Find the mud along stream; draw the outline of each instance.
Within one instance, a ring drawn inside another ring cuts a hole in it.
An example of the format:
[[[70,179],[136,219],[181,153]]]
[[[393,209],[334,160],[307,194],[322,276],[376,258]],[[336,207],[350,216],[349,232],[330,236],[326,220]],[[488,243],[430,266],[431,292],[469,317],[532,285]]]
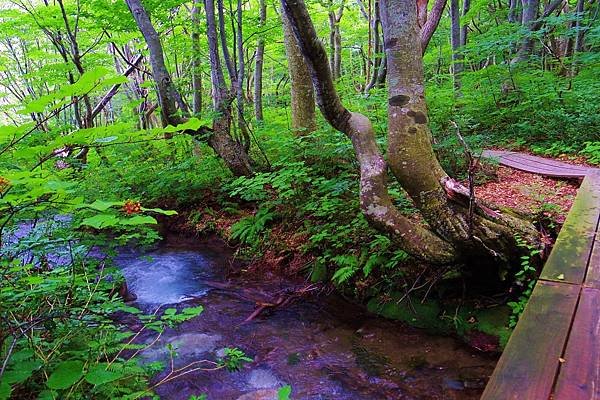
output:
[[[178,237],[172,237],[155,249],[145,253],[130,249],[121,250],[117,259],[130,289],[137,297],[135,304],[149,314],[161,306],[177,307],[201,305],[205,308],[199,316],[165,332],[156,343],[140,354],[145,362],[161,361],[169,365],[169,348],[176,349],[175,369],[199,360],[217,360],[227,346],[241,348],[252,360],[235,373],[222,369],[215,371],[195,371],[160,385],[156,391],[163,399],[186,400],[193,395],[207,394],[209,400],[224,400],[277,399],[278,388],[291,384],[293,399],[477,399],[495,363],[494,359],[471,350],[453,338],[430,335],[422,331],[372,316],[334,294],[307,297],[270,312],[261,313],[247,323],[243,322],[256,310],[256,304],[222,287],[232,287],[253,293],[272,293],[299,284],[284,277],[253,281],[230,266],[231,255],[226,246],[215,239],[200,244]],[[149,343],[157,336],[149,333],[141,339]],[[166,370],[154,379],[159,380],[167,374]]]

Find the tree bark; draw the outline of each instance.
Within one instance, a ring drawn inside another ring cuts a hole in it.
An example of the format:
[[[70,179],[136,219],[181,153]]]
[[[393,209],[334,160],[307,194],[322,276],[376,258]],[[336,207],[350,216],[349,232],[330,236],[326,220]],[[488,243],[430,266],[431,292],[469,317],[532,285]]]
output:
[[[539,0],[523,0],[523,9],[521,23],[522,26],[527,27],[527,32],[522,39],[520,47],[516,56],[511,62],[519,62],[528,59],[534,47],[534,41],[531,35],[534,30],[534,23],[538,16],[539,8]]]
[[[573,49],[571,70],[570,73],[571,76],[575,76],[577,74],[578,70],[577,54],[583,51],[584,43],[584,38],[585,32],[582,28],[581,20],[584,16],[584,0],[577,0],[576,8],[577,18],[575,22],[574,27],[576,30],[576,34]]]
[[[149,17],[140,0],[125,0],[147,44],[150,54],[150,61],[157,92],[158,100],[161,106],[161,116],[164,125],[172,124],[176,125],[184,122],[181,116],[178,116],[178,109],[176,103],[175,87],[172,81],[164,60],[164,55],[162,45],[158,34],[151,22]]]
[[[263,121],[263,104],[262,100],[263,78],[263,66],[264,58],[265,40],[261,33],[257,41],[257,47],[255,55],[254,87],[254,96],[253,98],[255,117],[257,121]],[[265,0],[259,0],[259,28],[263,30],[266,20],[266,4]]]
[[[223,156],[230,168],[235,175],[248,175],[252,174],[251,160],[242,145],[236,141],[230,136],[231,120],[231,103],[232,99],[228,93],[221,65],[218,48],[218,37],[215,20],[214,0],[204,0],[207,28],[207,36],[209,48],[209,56],[211,67],[211,77],[213,97],[213,106],[218,115],[213,121],[213,133],[209,138],[209,143],[219,154],[223,154]],[[224,28],[224,21],[221,17],[219,22],[223,23],[222,28]]]
[[[509,0],[508,22],[513,23],[515,23],[521,20],[521,16],[519,11],[519,7],[520,1],[518,0]]]
[[[309,69],[315,90],[318,105],[322,114],[333,127],[348,136],[353,144],[360,167],[360,201],[363,212],[372,225],[389,234],[401,247],[417,257],[441,264],[452,262],[455,258],[454,249],[447,243],[432,233],[403,216],[393,204],[387,189],[387,164],[376,141],[374,129],[367,117],[357,113],[352,113],[343,106],[335,89],[326,53],[317,36],[306,8],[302,0],[281,0],[283,15],[289,25]]]
[[[373,225],[386,232],[411,254],[435,264],[451,263],[461,259],[466,262],[483,257],[492,258],[495,264],[506,264],[521,255],[514,236],[514,232],[533,243],[538,244],[538,233],[530,223],[502,215],[476,202],[472,215],[465,203],[465,193],[469,191],[446,175],[433,153],[424,96],[422,58],[415,3],[402,0],[382,0],[381,16],[384,33],[388,67],[388,160],[392,171],[427,221],[431,230],[416,224],[401,215],[391,202],[386,185],[387,165],[377,145],[374,132],[368,118],[345,109],[336,93],[326,54],[318,39],[303,0],[281,0],[283,9],[290,22],[293,32],[311,72],[319,107],[323,115],[333,127],[346,134],[352,141],[360,165],[361,179],[360,200],[364,214]]]
[[[300,136],[308,134],[316,130],[315,102],[313,84],[307,66],[296,41],[289,22],[285,13],[282,13],[282,19],[286,54],[288,61],[288,69],[291,82],[291,126],[293,131]]]
[[[242,0],[237,0],[237,5],[236,14],[237,20],[236,39],[237,55],[238,63],[236,93],[238,127],[240,131],[240,141],[246,151],[248,151],[250,147],[250,138],[245,119],[244,114],[245,105],[244,101],[244,82],[246,78],[246,69],[244,57],[242,5]]]

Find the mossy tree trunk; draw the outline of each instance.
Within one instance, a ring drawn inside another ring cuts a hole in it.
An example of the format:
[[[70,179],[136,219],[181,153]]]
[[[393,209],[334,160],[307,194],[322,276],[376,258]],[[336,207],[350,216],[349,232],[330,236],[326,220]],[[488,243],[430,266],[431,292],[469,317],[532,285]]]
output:
[[[313,83],[300,49],[295,39],[286,15],[282,13],[282,19],[284,35],[284,42],[286,54],[288,62],[288,68],[291,84],[291,126],[293,131],[299,136],[308,134],[316,130],[315,100],[314,96]]]
[[[332,126],[347,135],[352,141],[360,166],[361,177],[360,198],[363,212],[374,226],[386,232],[411,254],[435,264],[466,262],[483,257],[497,264],[508,264],[522,253],[515,239],[515,233],[532,243],[538,244],[538,234],[533,225],[528,222],[501,214],[471,199],[468,190],[445,174],[433,151],[425,100],[422,55],[422,43],[417,22],[416,3],[403,0],[381,0],[381,19],[384,32],[387,64],[388,106],[388,149],[386,162],[377,145],[374,132],[368,117],[348,111],[342,104],[335,90],[325,51],[316,34],[303,0],[282,0],[282,6],[310,70],[320,110]],[[388,166],[420,211],[429,226],[418,225],[405,217],[394,207],[387,190],[387,172]]]

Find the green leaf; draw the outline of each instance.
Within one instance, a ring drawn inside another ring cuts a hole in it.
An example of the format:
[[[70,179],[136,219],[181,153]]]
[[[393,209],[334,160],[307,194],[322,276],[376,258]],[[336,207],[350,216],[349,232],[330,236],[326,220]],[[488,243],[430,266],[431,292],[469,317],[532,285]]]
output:
[[[100,211],[105,211],[110,208],[114,206],[122,206],[124,202],[122,202],[96,200],[93,203],[89,204],[83,204],[78,207],[85,207],[94,209]]]
[[[92,217],[87,218],[82,221],[81,225],[90,226],[94,228],[98,229],[115,226],[119,223],[120,219],[111,214],[100,214]]]
[[[56,391],[52,390],[43,390],[43,391],[39,393],[37,400],[57,400],[58,398],[58,394]]]
[[[332,280],[338,283],[339,284],[343,283],[349,279],[355,274],[356,270],[356,268],[352,266],[346,266],[348,267],[343,267],[337,270],[334,274],[332,278]]]
[[[165,215],[169,216],[178,214],[177,211],[173,210],[165,210],[158,208],[146,208],[142,207],[141,210],[145,212],[154,212]]]
[[[180,124],[176,126],[168,125],[168,126],[164,128],[164,132],[170,133],[188,130],[192,130],[194,131],[199,129],[202,125],[201,121],[199,119],[195,118],[190,118],[186,123]]]
[[[118,139],[118,137],[116,136],[108,136],[110,137],[99,138],[95,139],[94,142],[99,143],[108,143]]]
[[[79,361],[64,361],[57,366],[57,367],[51,374],[46,383],[50,389],[67,389],[77,382],[83,375],[83,362]]]
[[[203,306],[199,306],[195,307],[188,307],[182,310],[182,313],[186,315],[191,315],[195,316],[198,315],[203,312]]]
[[[85,380],[89,383],[95,385],[100,385],[117,380],[123,377],[123,373],[119,372],[108,370],[108,363],[101,363],[91,367],[85,375]]]
[[[42,365],[39,361],[22,361],[14,365],[13,369],[6,371],[2,380],[10,384],[21,383],[27,380],[33,373],[37,369]]]
[[[3,380],[1,381],[0,382],[0,400],[5,400],[9,398],[11,393],[11,386]]]
[[[279,389],[277,395],[278,396],[278,400],[290,400],[290,397],[292,389],[290,385],[286,385],[280,388]]]
[[[131,218],[123,218],[118,221],[123,225],[136,225],[153,224],[157,224],[157,220],[154,218],[150,216],[137,215]]]

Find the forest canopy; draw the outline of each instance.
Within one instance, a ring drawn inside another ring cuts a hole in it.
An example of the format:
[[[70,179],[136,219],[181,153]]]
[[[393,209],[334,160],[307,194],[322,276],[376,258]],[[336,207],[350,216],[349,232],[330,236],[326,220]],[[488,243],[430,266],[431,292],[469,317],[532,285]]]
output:
[[[590,0],[152,0],[0,0],[0,398],[45,398],[138,398],[152,394],[159,385],[150,379],[164,366],[137,364],[137,333],[115,315],[132,314],[147,329],[158,332],[196,317],[203,310],[200,306],[147,315],[124,301],[133,300],[113,259],[122,246],[149,246],[159,240],[166,226],[184,225],[196,235],[215,233],[230,241],[249,264],[259,259],[315,282],[326,282],[358,302],[404,297],[436,287],[439,299],[501,291],[510,310],[506,328],[514,326],[535,283],[537,268],[560,224],[550,218],[551,204],[527,214],[507,209],[475,195],[475,186],[490,180],[497,165],[479,158],[483,148],[515,149],[548,157],[571,156],[588,165],[600,165],[600,3]],[[250,358],[232,350],[208,369],[236,369]]]

